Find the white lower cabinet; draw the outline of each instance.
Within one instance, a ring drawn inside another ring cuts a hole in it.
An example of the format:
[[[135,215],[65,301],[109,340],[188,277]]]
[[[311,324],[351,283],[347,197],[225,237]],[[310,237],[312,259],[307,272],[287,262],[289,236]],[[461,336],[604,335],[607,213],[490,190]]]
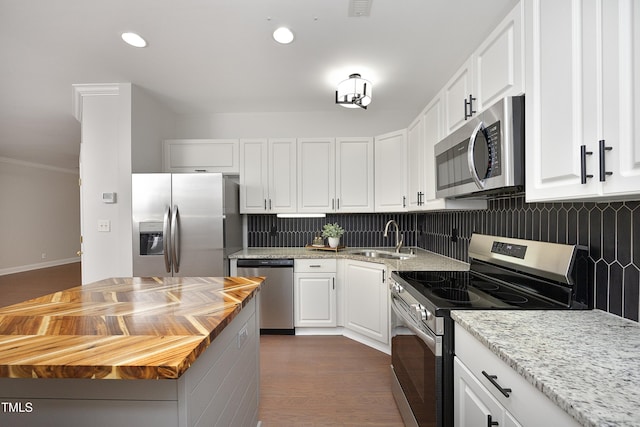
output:
[[[456,323],[455,328],[454,389],[454,427],[484,426],[527,427],[559,426],[568,427],[579,426],[580,424],[527,381],[462,327]]]
[[[491,426],[522,426],[504,408],[491,394],[456,357],[454,360],[455,394],[454,399],[455,415],[455,427],[482,425]],[[508,418],[509,422],[505,422]]]
[[[389,291],[387,285],[387,274],[386,267],[381,264],[350,260],[345,260],[344,277],[344,328],[360,335],[374,340],[387,346],[389,345]]]
[[[336,302],[336,259],[296,259],[294,263],[294,327],[337,327]]]

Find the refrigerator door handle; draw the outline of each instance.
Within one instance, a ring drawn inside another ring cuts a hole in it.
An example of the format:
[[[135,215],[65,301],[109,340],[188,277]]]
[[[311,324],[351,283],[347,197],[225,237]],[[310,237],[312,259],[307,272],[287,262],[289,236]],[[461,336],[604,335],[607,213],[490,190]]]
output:
[[[172,243],[171,245],[174,273],[178,273],[180,265],[180,246],[179,241],[180,237],[178,220],[179,222],[179,213],[178,206],[174,205],[172,218],[171,221],[171,239]]]
[[[165,269],[167,273],[171,273],[171,263],[169,238],[170,232],[170,223],[171,217],[170,208],[168,205],[165,210],[163,222],[163,249]]]

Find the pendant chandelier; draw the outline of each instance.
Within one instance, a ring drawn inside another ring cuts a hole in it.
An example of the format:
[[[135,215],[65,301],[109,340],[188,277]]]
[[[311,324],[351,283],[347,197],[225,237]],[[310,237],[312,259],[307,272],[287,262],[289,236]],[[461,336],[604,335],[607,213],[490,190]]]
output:
[[[349,78],[339,83],[336,93],[336,103],[347,108],[358,108],[367,109],[367,107],[371,102],[372,85],[368,80],[362,79],[360,74],[355,73],[350,75]]]

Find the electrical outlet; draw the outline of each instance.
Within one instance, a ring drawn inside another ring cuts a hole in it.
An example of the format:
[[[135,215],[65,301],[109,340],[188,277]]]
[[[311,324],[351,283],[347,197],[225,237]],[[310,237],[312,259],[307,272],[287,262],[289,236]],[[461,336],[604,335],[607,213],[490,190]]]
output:
[[[43,259],[43,260],[47,258],[47,256],[46,252],[42,252],[41,255],[41,259]]]
[[[458,230],[455,228],[452,229],[451,238],[451,242],[452,242],[456,243],[458,240]]]

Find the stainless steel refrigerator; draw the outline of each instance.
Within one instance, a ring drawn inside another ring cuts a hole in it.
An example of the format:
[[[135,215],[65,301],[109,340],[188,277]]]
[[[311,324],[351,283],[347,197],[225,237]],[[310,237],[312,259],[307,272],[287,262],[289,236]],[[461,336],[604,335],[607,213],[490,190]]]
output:
[[[133,276],[225,276],[229,274],[228,255],[242,248],[242,227],[239,211],[238,184],[218,173],[186,173],[182,174],[155,173],[151,174],[132,174],[133,251]]]

